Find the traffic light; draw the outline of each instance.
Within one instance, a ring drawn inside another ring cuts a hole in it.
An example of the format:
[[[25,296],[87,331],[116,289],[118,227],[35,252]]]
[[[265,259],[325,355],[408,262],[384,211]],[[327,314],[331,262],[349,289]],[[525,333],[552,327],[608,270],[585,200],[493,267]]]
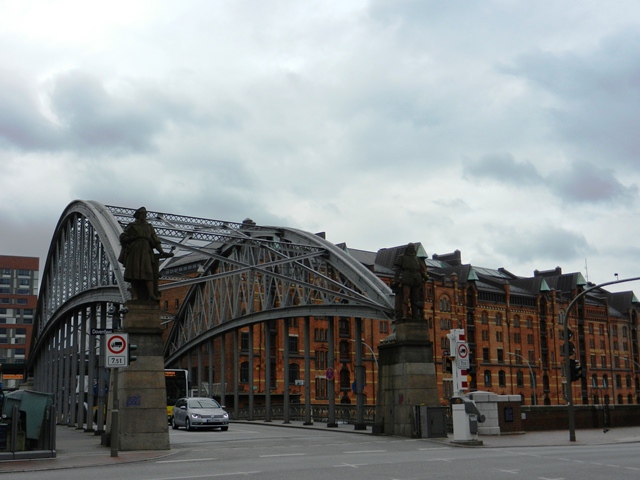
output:
[[[137,360],[137,356],[132,354],[132,352],[136,351],[138,348],[138,346],[133,344],[130,344],[128,347],[128,359],[129,363],[133,362]]]
[[[572,342],[568,342],[569,350],[568,356],[570,356],[574,355],[575,351],[575,347],[573,343]],[[566,345],[562,344],[560,350],[560,356],[565,357],[563,356],[567,356],[565,350],[565,346]]]
[[[445,372],[448,373],[452,373],[452,357],[446,356],[442,358],[445,364]]]
[[[570,382],[573,382],[578,380],[583,377],[582,376],[582,367],[579,362],[573,359],[570,359],[570,370],[569,374]]]

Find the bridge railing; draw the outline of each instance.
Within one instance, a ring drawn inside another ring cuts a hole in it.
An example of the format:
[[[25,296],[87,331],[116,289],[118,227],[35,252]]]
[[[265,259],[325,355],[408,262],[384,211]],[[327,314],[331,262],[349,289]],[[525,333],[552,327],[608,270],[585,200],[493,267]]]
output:
[[[347,405],[341,404],[335,406],[335,422],[355,423],[357,418],[356,405]],[[248,408],[240,408],[237,420],[263,420],[267,418],[266,406],[258,406],[253,408],[253,416]],[[329,405],[319,404],[317,405],[311,405],[311,417],[314,422],[327,422],[329,417]],[[292,421],[305,421],[306,408],[304,404],[294,404],[289,406],[289,419]],[[363,413],[363,419],[366,424],[374,424],[376,405],[365,405]],[[282,405],[272,405],[270,418],[274,420],[284,420],[285,416],[285,407]]]

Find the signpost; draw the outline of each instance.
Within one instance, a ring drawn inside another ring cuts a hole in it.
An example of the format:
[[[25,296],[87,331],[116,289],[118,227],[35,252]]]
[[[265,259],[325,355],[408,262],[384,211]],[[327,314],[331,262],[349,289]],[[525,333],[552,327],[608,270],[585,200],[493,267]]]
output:
[[[106,335],[106,345],[105,368],[116,368],[127,367],[129,364],[129,342],[127,333],[111,333]]]
[[[468,370],[470,365],[469,360],[469,347],[466,341],[465,332],[463,329],[451,329],[447,336],[449,340],[452,365],[452,370],[453,390],[455,395],[460,395],[469,388]]]

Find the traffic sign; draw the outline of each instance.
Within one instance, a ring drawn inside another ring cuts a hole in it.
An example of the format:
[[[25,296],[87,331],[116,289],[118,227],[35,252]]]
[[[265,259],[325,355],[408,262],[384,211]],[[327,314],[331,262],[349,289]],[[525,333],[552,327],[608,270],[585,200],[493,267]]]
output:
[[[106,346],[105,367],[110,368],[116,368],[125,367],[129,365],[128,352],[128,348],[129,344],[128,339],[128,334],[124,333],[111,333],[106,335],[105,334],[106,342]]]
[[[335,373],[333,368],[329,367],[326,371],[326,379],[330,381],[334,379],[335,377]]]
[[[468,347],[466,343],[460,343],[457,349],[459,359],[463,359],[467,358],[468,354]]]

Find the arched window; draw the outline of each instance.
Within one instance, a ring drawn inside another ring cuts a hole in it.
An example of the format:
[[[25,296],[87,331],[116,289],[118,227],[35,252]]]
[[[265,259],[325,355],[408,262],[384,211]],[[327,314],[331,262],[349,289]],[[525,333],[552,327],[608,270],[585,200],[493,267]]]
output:
[[[520,326],[520,316],[516,314],[513,318],[513,327],[515,328],[519,328]]]
[[[296,363],[290,363],[289,366],[289,383],[290,385],[294,385],[296,380],[299,380],[300,376],[300,366]]]
[[[248,383],[249,381],[249,363],[250,362],[246,361],[241,363],[240,368],[240,377],[239,381],[242,383]]]
[[[622,388],[622,379],[621,375],[617,374],[616,377],[616,388]]]
[[[484,385],[488,387],[492,386],[491,371],[489,370],[485,370],[484,373]]]
[[[495,325],[497,326],[501,326],[502,324],[502,314],[500,313],[496,313],[495,318]]]
[[[517,385],[518,388],[522,388],[524,386],[523,375],[522,371],[519,370],[516,375],[516,379]]]
[[[592,377],[592,386],[593,388],[597,388],[598,386],[598,379],[596,374],[593,374]]]
[[[603,387],[606,388],[608,387],[608,377],[605,373],[602,378]]]
[[[481,315],[481,324],[488,324],[488,313],[485,311],[483,311]]]
[[[598,405],[599,403],[599,398],[598,394],[595,394],[593,397],[593,403],[594,405]]]
[[[632,404],[633,402],[633,398],[632,394],[628,394],[627,398],[627,402],[628,404]]]
[[[630,375],[626,375],[626,386],[627,388],[631,388],[631,384],[632,384],[631,380],[631,376]]]
[[[500,370],[498,373],[499,381],[499,386],[504,387],[506,386],[506,375],[504,370]]]
[[[451,310],[451,304],[449,298],[445,295],[443,295],[440,299],[439,305],[440,311],[445,312],[450,312]]]
[[[619,404],[623,404],[623,398],[622,394],[618,394],[617,399],[617,403]]]

